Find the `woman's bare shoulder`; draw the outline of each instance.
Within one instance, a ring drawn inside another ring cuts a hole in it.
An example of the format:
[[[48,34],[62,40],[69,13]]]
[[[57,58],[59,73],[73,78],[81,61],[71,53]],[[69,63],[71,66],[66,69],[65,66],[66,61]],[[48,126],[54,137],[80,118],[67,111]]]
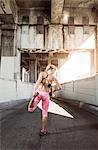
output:
[[[41,78],[43,77],[43,72],[40,72],[38,77]]]
[[[45,71],[41,71],[40,74],[40,76],[45,77],[47,75]]]

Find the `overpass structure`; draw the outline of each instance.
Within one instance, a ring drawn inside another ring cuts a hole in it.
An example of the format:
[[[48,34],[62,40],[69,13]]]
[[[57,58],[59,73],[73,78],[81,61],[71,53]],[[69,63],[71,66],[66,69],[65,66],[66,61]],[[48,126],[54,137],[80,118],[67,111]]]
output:
[[[5,109],[13,107],[19,104],[27,103],[28,100],[31,99],[34,85],[37,80],[39,72],[43,70],[49,63],[54,64],[57,68],[56,76],[61,84],[62,88],[61,91],[57,92],[54,97],[60,103],[64,103],[80,109],[85,108],[86,111],[90,111],[94,116],[98,115],[98,0],[34,0],[0,0],[0,107],[2,115],[5,117],[12,111],[8,111],[8,113],[3,113]],[[94,144],[96,145],[95,149],[91,147],[91,150],[95,150],[98,149],[98,145]],[[71,149],[67,147],[63,150]],[[50,146],[48,150],[53,150]],[[85,150],[90,149],[86,147]],[[15,149],[19,150],[18,147]]]

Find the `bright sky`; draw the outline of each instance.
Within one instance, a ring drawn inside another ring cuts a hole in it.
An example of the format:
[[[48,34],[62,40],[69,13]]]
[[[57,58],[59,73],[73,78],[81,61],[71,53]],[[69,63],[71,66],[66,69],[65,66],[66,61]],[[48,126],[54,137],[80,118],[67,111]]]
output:
[[[75,80],[82,76],[86,75],[90,75],[90,52],[74,52],[70,57],[68,61],[66,63],[61,66],[58,72],[59,80],[62,84],[63,83],[67,81]]]

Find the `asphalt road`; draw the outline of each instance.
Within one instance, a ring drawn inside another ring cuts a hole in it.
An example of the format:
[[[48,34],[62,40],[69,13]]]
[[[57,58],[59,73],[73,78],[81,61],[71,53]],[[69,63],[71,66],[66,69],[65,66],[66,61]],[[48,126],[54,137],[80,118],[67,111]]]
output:
[[[18,105],[11,108],[11,107],[7,109],[7,108],[2,110],[0,114],[1,114],[0,128],[1,136],[1,143],[0,150],[98,150],[98,119],[97,117],[82,109],[79,109],[75,107],[70,106],[62,102],[56,101],[56,104],[51,102],[51,107],[53,107],[51,112],[49,112],[48,123],[48,128],[49,134],[46,136],[39,136],[39,132],[41,127],[41,112],[40,108],[37,108],[34,113],[29,113],[27,110],[27,102]],[[67,114],[70,113],[73,117]],[[61,111],[61,109],[63,111],[63,115]],[[66,110],[67,112],[64,111]]]

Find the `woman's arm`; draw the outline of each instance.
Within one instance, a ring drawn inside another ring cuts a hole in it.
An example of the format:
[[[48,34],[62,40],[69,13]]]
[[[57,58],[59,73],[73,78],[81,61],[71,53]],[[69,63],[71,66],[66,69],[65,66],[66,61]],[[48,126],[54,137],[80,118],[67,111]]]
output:
[[[61,86],[58,81],[54,76],[53,79],[53,80],[56,84],[56,90],[55,88],[54,92],[60,90],[61,90]]]

